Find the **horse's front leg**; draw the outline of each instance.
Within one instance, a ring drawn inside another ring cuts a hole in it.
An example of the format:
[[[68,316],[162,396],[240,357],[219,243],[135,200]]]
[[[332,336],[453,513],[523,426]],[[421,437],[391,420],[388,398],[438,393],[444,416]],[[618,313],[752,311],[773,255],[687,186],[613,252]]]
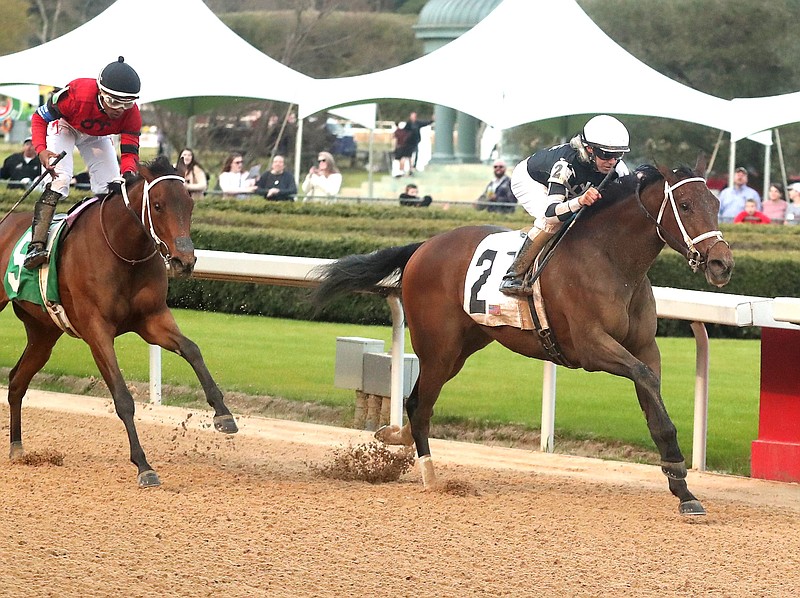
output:
[[[116,413],[124,424],[130,445],[130,460],[138,469],[137,479],[139,486],[143,488],[160,486],[160,478],[148,463],[138,437],[134,422],[135,403],[122,376],[113,347],[113,339],[112,335],[106,335],[102,339],[90,338],[84,332],[84,338],[89,345],[98,368],[112,395]]]
[[[687,472],[685,461],[677,440],[677,430],[667,412],[661,394],[661,363],[660,352],[654,339],[637,354],[641,364],[642,372],[639,378],[634,380],[638,400],[647,422],[651,435],[659,450],[662,461],[661,465],[662,471],[667,478],[670,491],[680,500],[679,513],[687,515],[704,515],[706,512],[699,500],[689,491],[686,480]]]
[[[687,515],[704,515],[705,511],[701,503],[688,489],[686,481],[687,471],[684,458],[677,440],[677,431],[664,406],[660,390],[660,354],[654,339],[634,356],[612,338],[606,335],[599,345],[595,345],[590,357],[583,356],[582,362],[585,369],[592,371],[600,370],[628,378],[634,382],[638,400],[645,417],[650,434],[660,453],[662,471],[667,478],[670,491],[680,500],[679,513]]]
[[[147,319],[144,329],[139,332],[140,336],[149,343],[158,345],[165,349],[181,356],[190,364],[200,382],[209,405],[214,409],[215,415],[213,419],[215,428],[219,431],[228,434],[235,434],[238,430],[235,419],[224,402],[222,393],[209,371],[205,363],[199,348],[195,343],[182,334],[169,310],[165,309],[158,314]]]

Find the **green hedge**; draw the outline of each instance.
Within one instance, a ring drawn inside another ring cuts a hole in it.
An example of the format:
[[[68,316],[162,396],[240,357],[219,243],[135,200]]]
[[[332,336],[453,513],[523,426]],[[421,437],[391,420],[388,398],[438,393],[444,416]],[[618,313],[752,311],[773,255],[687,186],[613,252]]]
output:
[[[496,215],[465,208],[420,210],[373,204],[274,204],[263,202],[215,202],[198,204],[193,232],[196,247],[227,251],[311,257],[335,258],[354,253],[366,253],[386,246],[407,244],[462,225],[488,223],[520,228],[530,223],[525,214]],[[708,286],[703,275],[692,273],[682,257],[667,248],[660,256],[649,273],[653,285],[757,296],[800,296],[800,254],[797,250],[800,227],[722,227],[735,251],[736,265],[733,279],[723,290]],[[186,308],[304,319],[314,317],[307,299],[308,290],[264,285],[190,280],[171,282],[169,304]],[[390,324],[391,316],[384,298],[359,295],[335,301],[318,319],[366,324]],[[688,322],[660,320],[659,333],[665,335],[692,335]],[[753,337],[758,335],[758,329],[740,329],[711,325],[708,333],[713,336]]]
[[[423,209],[401,207],[393,204],[340,202],[335,204],[270,202],[259,199],[244,201],[213,199],[197,202],[194,213],[193,240],[197,248],[227,251],[310,257],[337,258],[348,254],[365,253],[388,246],[408,244],[463,225],[487,223],[516,228],[530,226],[530,218],[519,207],[514,214],[494,214],[454,205],[449,210],[439,206]],[[683,258],[666,248],[649,271],[653,285],[766,297],[783,296],[800,296],[800,226],[767,226],[723,225],[721,230],[733,249],[736,265],[731,282],[722,290],[709,286],[702,275],[692,273]],[[307,319],[312,316],[306,290],[262,285],[193,280],[171,281],[169,300],[171,305],[195,309]],[[333,304],[322,314],[321,319],[372,324],[389,324],[390,313],[385,301],[379,297],[359,296],[343,299]],[[660,334],[691,335],[688,323],[661,320],[659,324]],[[759,330],[709,326],[709,335],[755,336]],[[7,210],[19,198],[19,194],[1,190],[0,206]]]

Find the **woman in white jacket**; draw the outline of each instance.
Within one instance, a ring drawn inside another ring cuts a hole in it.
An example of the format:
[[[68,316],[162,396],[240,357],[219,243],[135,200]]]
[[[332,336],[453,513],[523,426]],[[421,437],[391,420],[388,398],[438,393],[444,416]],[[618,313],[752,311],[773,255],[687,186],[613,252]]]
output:
[[[305,195],[304,201],[312,201],[318,198],[333,199],[339,193],[342,182],[342,176],[336,166],[333,156],[328,152],[323,151],[318,154],[317,164],[311,167],[302,184],[302,189]]]
[[[245,199],[256,190],[256,178],[250,177],[249,172],[244,170],[243,165],[243,155],[237,151],[228,156],[223,165],[223,172],[219,175],[218,180],[219,186],[225,196],[229,198],[233,196],[238,199]]]

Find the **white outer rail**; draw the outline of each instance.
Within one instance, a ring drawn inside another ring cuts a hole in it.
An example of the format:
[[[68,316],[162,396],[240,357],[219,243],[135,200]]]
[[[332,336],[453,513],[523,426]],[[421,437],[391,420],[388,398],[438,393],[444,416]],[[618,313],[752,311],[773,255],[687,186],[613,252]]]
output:
[[[800,299],[786,298],[770,299],[757,297],[658,287],[653,287],[658,317],[690,321],[696,341],[696,369],[692,468],[705,471],[708,389],[709,351],[705,322],[742,327],[751,326],[800,329],[800,326],[788,322],[800,322]],[[200,279],[234,281],[285,286],[312,287],[317,285],[310,273],[314,268],[331,263],[329,259],[224,252],[207,250],[196,250],[197,261],[193,276]],[[401,301],[397,295],[387,297],[392,314],[393,326],[392,340],[391,425],[403,425],[403,367],[405,324]],[[556,365],[550,362],[544,362],[542,401],[541,451],[552,452],[554,440],[556,384]],[[159,403],[161,399],[160,377],[161,369],[159,346],[150,346],[151,401]]]

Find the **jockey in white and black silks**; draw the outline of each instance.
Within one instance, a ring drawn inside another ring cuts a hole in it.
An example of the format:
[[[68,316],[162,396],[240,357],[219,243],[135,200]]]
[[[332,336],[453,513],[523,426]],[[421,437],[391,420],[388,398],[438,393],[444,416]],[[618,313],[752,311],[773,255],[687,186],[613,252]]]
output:
[[[98,194],[106,192],[113,179],[137,174],[139,161],[139,143],[142,121],[136,100],[140,91],[140,80],[137,73],[120,57],[103,69],[97,79],[83,78],[76,79],[57,92],[33,114],[31,126],[33,143],[42,165],[48,165],[62,151],[66,152],[64,158],[53,167],[54,177],[35,204],[32,237],[24,263],[24,268],[33,269],[45,263],[48,257],[46,246],[49,227],[59,200],[68,195],[74,169],[73,150],[78,148],[89,173],[92,193]],[[119,163],[110,135],[119,134],[121,159]]]
[[[602,197],[597,187],[611,170],[615,170],[618,177],[631,173],[622,159],[623,155],[629,151],[629,134],[624,125],[615,118],[607,115],[600,115],[588,120],[581,133],[572,138],[568,143],[541,150],[520,162],[514,169],[511,178],[511,189],[518,202],[535,219],[534,223],[516,257],[503,279],[499,290],[510,295],[527,295],[532,290],[524,285],[524,277],[538,254],[547,242],[573,214],[584,206],[590,205]]]

